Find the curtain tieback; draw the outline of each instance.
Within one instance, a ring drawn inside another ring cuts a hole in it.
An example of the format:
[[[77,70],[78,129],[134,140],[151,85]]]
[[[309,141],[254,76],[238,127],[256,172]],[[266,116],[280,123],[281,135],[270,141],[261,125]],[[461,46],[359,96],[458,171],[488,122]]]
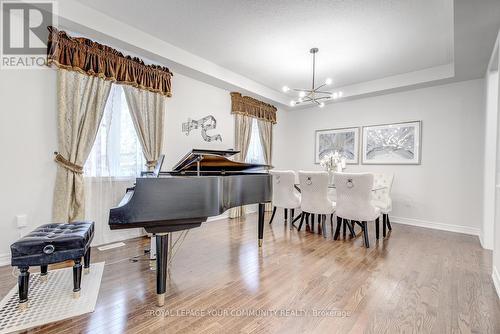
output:
[[[55,157],[54,159],[56,163],[57,163],[62,167],[77,174],[83,174],[83,167],[78,165],[71,162],[65,158],[59,153],[54,151]]]
[[[151,160],[153,161],[148,161],[146,162],[146,166],[149,168],[155,167],[157,163],[157,160]]]

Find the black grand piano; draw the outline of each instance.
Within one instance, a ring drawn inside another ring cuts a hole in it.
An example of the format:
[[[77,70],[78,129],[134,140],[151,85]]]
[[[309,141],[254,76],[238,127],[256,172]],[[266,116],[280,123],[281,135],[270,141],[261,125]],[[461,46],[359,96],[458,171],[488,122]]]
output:
[[[232,150],[223,151],[217,150],[205,150],[193,149],[169,172],[160,172],[158,165],[152,175],[146,174],[136,179],[135,187],[128,189],[119,206],[110,210],[109,225],[111,229],[119,229],[143,227],[147,232],[156,235],[157,287],[158,305],[163,307],[165,298],[168,250],[168,233],[198,227],[210,217],[219,215],[231,208],[251,204],[259,203],[258,218],[258,236],[259,248],[262,244],[264,223],[264,204],[271,201],[272,187],[271,177],[267,171],[271,166],[236,162],[227,159],[240,152]]]

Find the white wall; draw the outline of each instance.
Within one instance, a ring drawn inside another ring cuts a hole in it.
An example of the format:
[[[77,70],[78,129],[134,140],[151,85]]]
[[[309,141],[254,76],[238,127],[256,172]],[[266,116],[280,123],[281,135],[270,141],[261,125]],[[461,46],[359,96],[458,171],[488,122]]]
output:
[[[56,113],[56,71],[49,69],[42,70],[0,71],[0,149],[3,157],[0,164],[0,172],[3,177],[0,195],[0,265],[8,263],[10,254],[10,244],[20,237],[20,231],[16,228],[15,215],[25,214],[28,216],[28,226],[24,231],[28,232],[37,226],[51,221],[52,198],[56,166],[53,160],[53,153],[57,148]],[[164,152],[166,156],[163,170],[168,170],[186,153],[193,148],[202,148],[225,149],[233,148],[234,138],[234,127],[233,118],[230,113],[231,99],[228,91],[176,74],[173,78],[173,97],[168,101],[166,123]],[[204,142],[198,129],[187,136],[181,132],[181,124],[189,118],[197,119],[212,114],[217,119],[217,128],[208,134],[222,134],[223,142]],[[111,241],[105,233],[97,230],[107,226],[96,225],[96,243]],[[127,237],[127,233],[117,233],[113,240]],[[98,224],[107,224],[107,222],[98,222]]]
[[[498,71],[488,72],[485,78],[485,117],[484,150],[484,164],[483,215],[482,233],[480,239],[484,248],[493,249],[494,233],[495,207],[495,194],[497,154],[497,140],[498,106]]]
[[[275,135],[274,162],[277,168],[321,170],[320,166],[314,164],[314,131],[318,129],[340,128],[418,120],[423,121],[422,134],[422,164],[414,166],[388,165],[349,165],[347,171],[394,172],[393,203],[394,210],[391,216],[393,221],[479,235],[482,220],[483,144],[484,118],[483,99],[483,79],[463,82],[343,102],[327,105],[324,109],[312,108],[288,112],[280,117],[280,127]]]
[[[27,230],[34,226],[48,222],[51,216],[53,187],[55,176],[55,164],[53,160],[53,152],[57,149],[56,132],[56,76],[54,71],[46,70],[0,70],[0,173],[2,180],[0,190],[0,264],[6,264],[10,257],[10,244],[19,237],[19,232],[16,228],[15,216],[19,214],[28,214],[28,225]]]

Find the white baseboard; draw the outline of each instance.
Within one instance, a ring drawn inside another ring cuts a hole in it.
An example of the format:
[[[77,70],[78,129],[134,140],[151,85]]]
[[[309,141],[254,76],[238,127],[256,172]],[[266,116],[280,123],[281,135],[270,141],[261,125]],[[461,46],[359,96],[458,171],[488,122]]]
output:
[[[485,238],[484,234],[482,231],[479,233],[479,237],[481,245],[484,249],[491,250],[493,250],[492,240],[489,240],[492,238]]]
[[[6,253],[4,254],[0,254],[0,266],[10,265],[11,261],[10,253]]]
[[[440,230],[459,233],[472,235],[479,236],[480,234],[480,229],[473,227],[449,224],[434,222],[427,221],[416,219],[391,216],[390,217],[391,222],[408,225],[420,227]]]
[[[500,275],[496,267],[494,266],[493,265],[492,272],[492,277],[493,281],[497,294],[497,295],[500,299]]]

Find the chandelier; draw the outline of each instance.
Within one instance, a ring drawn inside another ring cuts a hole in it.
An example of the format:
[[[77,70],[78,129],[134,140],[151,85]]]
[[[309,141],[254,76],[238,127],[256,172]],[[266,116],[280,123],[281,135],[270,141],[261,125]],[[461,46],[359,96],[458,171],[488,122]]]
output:
[[[323,88],[332,84],[332,78],[327,78],[324,83],[317,87],[315,83],[315,60],[316,54],[320,50],[317,48],[311,48],[310,51],[313,57],[312,68],[312,89],[298,89],[294,88],[292,89],[287,86],[283,86],[282,90],[286,93],[292,90],[293,91],[298,92],[298,99],[290,101],[290,105],[293,106],[300,104],[307,103],[313,103],[317,104],[321,109],[325,105],[324,101],[332,99],[336,99],[340,98],[344,95],[341,91],[333,92],[322,90]]]

